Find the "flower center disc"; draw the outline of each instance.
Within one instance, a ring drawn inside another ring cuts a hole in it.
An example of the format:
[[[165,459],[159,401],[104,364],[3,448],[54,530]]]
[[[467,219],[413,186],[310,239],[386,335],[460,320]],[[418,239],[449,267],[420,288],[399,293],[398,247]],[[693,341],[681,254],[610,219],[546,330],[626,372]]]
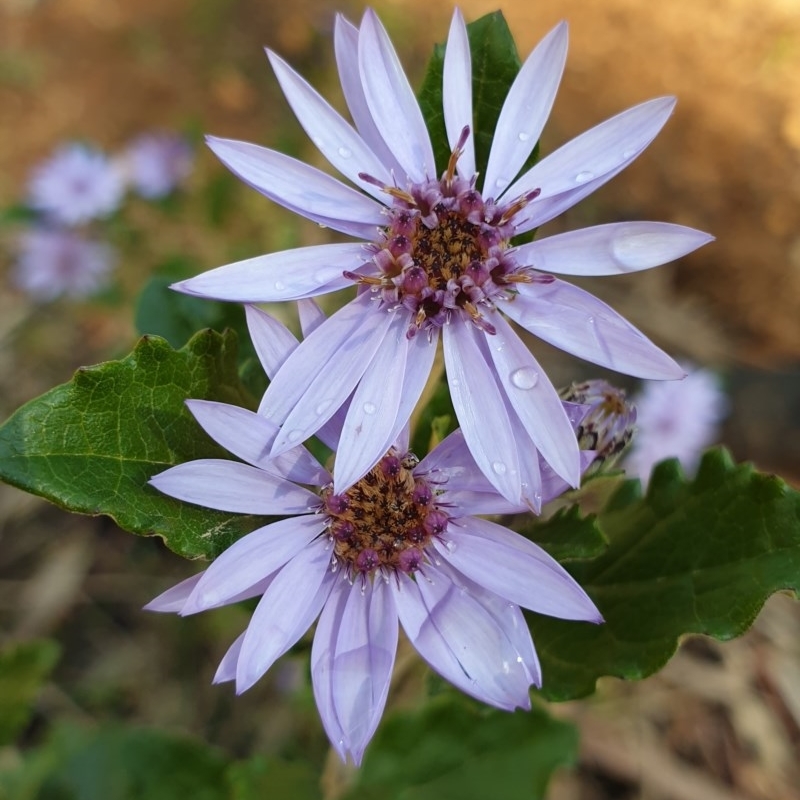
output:
[[[439,223],[432,230],[418,222],[418,229],[412,251],[413,262],[424,271],[428,279],[428,284],[432,290],[447,290],[449,281],[458,279],[465,274],[471,263],[483,261],[487,254],[478,245],[479,228],[465,220],[459,213],[446,212],[439,215]]]
[[[371,574],[378,570],[412,573],[422,564],[424,548],[446,529],[448,518],[435,504],[434,492],[427,481],[414,475],[412,471],[418,462],[412,454],[400,456],[392,449],[367,475],[344,493],[335,495],[329,487],[322,491],[323,507],[329,519],[328,531],[333,542],[335,559],[352,574]]]

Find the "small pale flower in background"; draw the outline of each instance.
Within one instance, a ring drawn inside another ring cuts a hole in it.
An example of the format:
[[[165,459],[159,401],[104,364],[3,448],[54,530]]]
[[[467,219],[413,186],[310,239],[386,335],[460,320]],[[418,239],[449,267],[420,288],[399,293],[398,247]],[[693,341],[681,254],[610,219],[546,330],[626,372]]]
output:
[[[689,375],[681,381],[662,383],[648,383],[634,399],[637,411],[636,430],[631,449],[625,460],[625,470],[639,476],[644,486],[648,482],[654,464],[669,458],[678,458],[688,475],[694,474],[703,451],[718,439],[720,426],[728,410],[728,400],[715,373],[708,370],[686,366]]]
[[[394,664],[399,626],[430,666],[467,694],[501,709],[530,708],[529,686],[542,684],[537,654],[519,606],[562,619],[603,622],[593,602],[561,566],[533,542],[478,515],[523,511],[500,496],[477,468],[459,430],[449,436],[420,462],[409,452],[404,431],[367,475],[341,493],[334,489],[334,478],[301,444],[272,459],[266,446],[277,433],[277,426],[263,416],[236,406],[206,401],[188,401],[189,408],[208,435],[243,461],[208,459],[184,463],[152,477],[151,483],[167,495],[209,508],[242,513],[287,516],[238,540],[203,572],[166,591],[147,606],[148,610],[191,614],[261,595],[248,627],[225,654],[214,681],[235,681],[237,693],[249,688],[318,620],[311,653],[311,675],[316,702],[326,731],[339,756],[359,762],[382,716]],[[298,343],[290,332],[269,316],[249,306],[248,321],[256,349],[268,373],[272,374]],[[568,485],[541,463],[545,500],[560,494]],[[334,451],[341,440],[341,414],[319,432]],[[319,315],[305,313],[306,331],[321,320]],[[594,456],[583,452],[580,465],[585,468]]]
[[[109,275],[116,261],[114,248],[107,244],[88,240],[75,231],[60,229],[34,229],[29,230],[20,236],[17,257],[13,272],[13,280],[17,287],[38,301],[48,301],[62,295],[74,298],[82,298],[98,292],[108,284]]]
[[[465,441],[486,478],[506,498],[538,510],[543,499],[537,452],[570,486],[579,484],[581,460],[573,427],[550,380],[509,323],[507,317],[548,342],[589,361],[642,378],[673,379],[683,376],[682,368],[606,304],[552,274],[607,275],[645,270],[684,255],[713,238],[690,228],[657,222],[628,222],[592,227],[512,247],[511,238],[534,230],[584,198],[628,165],[647,147],[672,113],[675,98],[663,97],[636,106],[586,132],[522,172],[549,115],[566,60],[567,24],[559,23],[528,56],[509,92],[499,117],[485,174],[477,176],[473,134],[471,57],[465,24],[458,10],[453,16],[443,64],[443,115],[452,156],[440,179],[423,115],[384,28],[373,11],[367,9],[359,29],[338,16],[335,28],[336,57],[344,95],[355,125],[350,124],[276,54],[267,54],[290,105],[318,149],[356,188],[278,152],[241,142],[210,137],[209,146],[240,179],[290,210],[362,241],[313,246],[257,257],[213,270],[173,287],[193,295],[231,301],[268,302],[308,298],[350,286],[360,287],[358,296],[330,318],[289,357],[266,392],[258,412],[281,428],[272,455],[284,453],[316,432],[351,395],[338,456],[335,490],[339,493],[366,475],[406,424],[428,378],[441,333],[450,392]]]
[[[147,133],[136,138],[125,149],[121,157],[121,163],[126,179],[134,191],[147,199],[157,199],[167,195],[178,187],[191,173],[194,159],[192,147],[184,137],[173,133]]]
[[[29,200],[31,207],[42,213],[51,221],[68,226],[79,225],[95,219],[106,217],[116,211],[123,199],[125,188],[121,170],[99,150],[77,143],[63,145],[47,160],[34,169],[28,187]]]

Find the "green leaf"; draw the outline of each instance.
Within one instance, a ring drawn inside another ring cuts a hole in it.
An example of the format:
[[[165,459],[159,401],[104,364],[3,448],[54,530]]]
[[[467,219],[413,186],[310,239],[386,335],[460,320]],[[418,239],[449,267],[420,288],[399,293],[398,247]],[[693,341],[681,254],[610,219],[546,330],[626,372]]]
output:
[[[502,13],[498,11],[487,15],[467,25],[472,62],[473,122],[477,171],[482,176],[485,172],[497,121],[505,98],[520,68],[521,64],[513,38]],[[435,46],[419,94],[419,101],[432,141],[439,175],[446,169],[450,154],[444,122],[442,96],[442,84],[445,46],[441,44]],[[539,148],[538,143],[522,170],[527,170],[536,163]]]
[[[486,800],[491,797],[506,800],[532,800],[543,797],[550,777],[556,767],[574,764],[577,752],[577,733],[571,724],[551,719],[544,710],[535,707],[529,712],[506,713],[480,706],[452,692],[434,698],[418,713],[395,713],[384,720],[369,748],[356,785],[346,800]]]
[[[782,590],[800,591],[800,494],[775,476],[759,474],[751,465],[735,465],[724,450],[713,450],[705,455],[695,481],[687,481],[674,459],[657,466],[644,499],[636,481],[625,482],[598,516],[598,525],[610,541],[607,551],[594,560],[567,564],[567,568],[592,597],[607,621],[597,626],[531,615],[534,637],[542,664],[545,696],[559,701],[591,694],[597,678],[605,674],[639,680],[659,670],[673,654],[682,635],[696,632],[726,641],[745,632],[770,594]]]
[[[0,652],[0,746],[10,744],[27,724],[31,716],[36,696],[57,662],[61,650],[55,642],[48,640],[38,640],[6,645]]]
[[[175,348],[182,347],[198,330],[210,328],[222,333],[227,327],[235,330],[238,336],[240,371],[246,375],[248,388],[255,395],[263,394],[266,388],[266,380],[250,338],[243,306],[239,304],[218,302],[183,294],[172,290],[168,287],[182,276],[172,274],[159,274],[148,281],[138,298],[135,314],[135,325],[138,332],[143,335],[149,334],[163,337]]]
[[[594,558],[603,553],[607,546],[606,538],[598,526],[595,515],[582,516],[578,505],[560,509],[551,517],[543,521],[535,521],[519,531],[542,547],[557,560],[581,559]]]
[[[79,369],[70,382],[55,388],[17,410],[0,429],[0,479],[49,500],[73,512],[110,515],[122,528],[138,534],[161,536],[172,550],[186,558],[213,557],[242,535],[265,523],[265,518],[212,511],[167,498],[146,483],[151,476],[171,466],[197,458],[230,457],[202,431],[184,405],[187,398],[210,399],[249,407],[254,403],[238,379],[236,335],[232,330],[222,334],[207,330],[196,335],[185,347],[176,351],[159,337],[143,337],[130,355],[121,360]]]
[[[39,215],[35,210],[25,205],[19,204],[0,209],[0,226],[5,225],[17,225],[21,224],[30,225],[35,223]]]
[[[268,797],[272,800],[320,800],[319,776],[315,773],[311,766],[303,762],[295,762],[281,761],[271,757],[257,756],[248,761],[232,764],[228,772],[228,778],[232,791],[230,800],[263,800]]]
[[[96,729],[87,729],[72,725],[63,725],[57,728],[46,743],[25,760],[22,767],[13,773],[0,774],[0,797],[16,800],[153,800],[174,800],[186,798],[193,800],[227,800],[226,774],[227,760],[205,743],[152,730],[123,727],[109,724]]]

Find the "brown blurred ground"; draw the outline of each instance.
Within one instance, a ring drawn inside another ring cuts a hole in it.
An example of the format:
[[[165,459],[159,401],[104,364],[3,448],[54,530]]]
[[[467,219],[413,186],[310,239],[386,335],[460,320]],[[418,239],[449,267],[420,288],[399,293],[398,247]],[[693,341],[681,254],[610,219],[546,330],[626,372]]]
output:
[[[545,152],[610,115],[652,96],[671,93],[680,97],[676,114],[648,152],[609,185],[556,223],[560,228],[630,218],[667,220],[709,230],[718,241],[674,266],[591,284],[600,294],[672,352],[727,371],[734,410],[725,437],[737,456],[800,478],[800,3],[795,0],[701,0],[653,4],[626,0],[542,0],[502,4],[523,56],[558,19],[571,21],[571,45],[566,74],[543,145]],[[262,44],[276,48],[324,90],[335,93],[329,36],[334,9],[357,19],[361,6],[302,0],[280,5],[259,0],[50,0],[0,0],[0,204],[17,200],[29,169],[64,138],[87,138],[113,150],[144,129],[187,127],[272,144],[301,140],[261,51]],[[595,702],[565,705],[560,712],[580,721],[585,735],[581,768],[553,788],[557,800],[608,798],[798,798],[800,727],[800,624],[796,605],[779,596],[768,604],[753,632],[735,643],[689,645],[661,676],[639,684],[606,683]],[[216,641],[196,682],[189,684],[138,609],[157,589],[179,577],[177,559],[152,556],[156,543],[136,542],[101,523],[67,518],[5,487],[0,487],[0,614],[15,634],[77,636],[82,656],[68,649],[65,670],[49,690],[44,706],[51,714],[92,714],[106,702],[91,692],[106,691],[125,717],[205,732],[222,716],[219,740],[268,747],[276,728],[238,719],[218,690],[202,694],[224,645]],[[128,350],[133,334],[130,316],[87,309],[69,320],[58,309],[34,309],[6,291],[0,299],[0,411],[6,412],[69,375],[76,366]],[[406,64],[422,68],[434,39],[444,38],[450,8],[416,1],[377,4]],[[223,262],[226,246],[189,222],[169,229],[151,246],[189,249],[211,267]],[[124,264],[129,286],[144,280],[150,264]],[[275,699],[271,684],[247,700],[247,711]],[[468,20],[497,7],[494,2],[464,2]],[[247,208],[252,220],[271,213],[255,195]],[[221,169],[205,154],[197,171],[206,177]],[[37,592],[55,573],[62,577],[43,600]],[[214,622],[194,634],[209,637]],[[140,570],[130,573],[131,551]],[[152,573],[168,576],[153,586]]]

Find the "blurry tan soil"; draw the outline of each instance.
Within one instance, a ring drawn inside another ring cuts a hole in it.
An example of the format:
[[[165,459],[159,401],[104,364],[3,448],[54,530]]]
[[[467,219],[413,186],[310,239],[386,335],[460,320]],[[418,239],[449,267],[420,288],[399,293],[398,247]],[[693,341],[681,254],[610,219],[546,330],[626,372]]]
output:
[[[542,146],[545,153],[604,118],[653,96],[670,93],[680,97],[675,117],[642,157],[602,190],[556,222],[559,229],[622,219],[658,219],[712,231],[718,240],[674,266],[590,284],[594,290],[673,353],[728,372],[734,410],[724,437],[738,455],[800,481],[800,2],[795,0],[706,0],[654,3],[626,0],[515,0],[502,5],[523,57],[556,20],[570,20],[571,44],[565,76]],[[111,149],[150,128],[195,129],[280,146],[301,140],[260,48],[275,47],[324,91],[335,93],[329,36],[335,7],[356,19],[361,7],[350,1],[334,6],[309,0],[278,4],[255,0],[0,0],[0,205],[18,200],[28,171],[62,140],[83,137]],[[213,635],[243,621],[235,608],[224,618],[175,623],[171,643],[157,640],[158,626],[137,610],[156,592],[194,569],[103,522],[72,518],[0,485],[0,617],[14,636],[52,634],[79,642],[43,699],[42,715],[89,716],[111,705],[124,717],[198,732],[246,751],[270,747],[279,731],[314,718],[313,706],[280,706],[280,675],[248,694],[244,721],[228,691],[206,689],[225,644]],[[554,784],[552,800],[639,798],[790,800],[800,797],[800,613],[792,600],[775,596],[745,638],[724,645],[691,639],[662,674],[637,685],[607,680],[594,700],[562,706],[558,712],[580,723],[583,733],[581,764]],[[21,402],[68,378],[75,367],[128,351],[134,333],[128,311],[111,316],[90,304],[73,317],[61,306],[36,308],[6,289],[0,296],[0,408],[4,416]],[[434,38],[444,38],[450,8],[416,1],[376,4],[406,64],[422,69]],[[210,267],[225,262],[231,248],[189,221],[166,228],[144,253],[167,249],[191,251]],[[254,194],[235,223],[247,242],[267,241],[255,227],[286,218]],[[178,663],[178,649],[213,639],[192,679]],[[124,264],[124,282],[140,286],[152,265]],[[495,2],[462,2],[468,20],[495,9]],[[202,181],[222,169],[204,153],[197,170]],[[253,719],[253,708],[279,708],[269,721]],[[314,159],[303,138],[299,154]]]

